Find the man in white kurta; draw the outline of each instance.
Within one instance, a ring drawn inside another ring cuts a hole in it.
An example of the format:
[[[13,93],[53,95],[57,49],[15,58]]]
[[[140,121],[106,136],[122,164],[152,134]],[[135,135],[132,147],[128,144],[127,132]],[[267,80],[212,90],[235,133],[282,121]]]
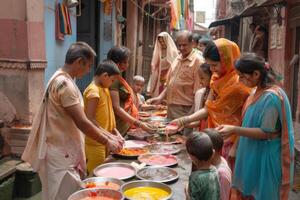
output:
[[[65,200],[74,192],[78,189],[81,178],[85,175],[86,168],[84,148],[84,138],[81,129],[92,138],[101,143],[106,145],[112,151],[119,151],[122,146],[122,140],[119,136],[115,136],[98,127],[94,126],[86,117],[83,110],[81,94],[73,79],[77,77],[80,77],[89,71],[91,65],[95,55],[92,49],[85,43],[79,42],[72,45],[67,53],[65,65],[54,74],[49,82],[38,112],[35,117],[31,133],[25,150],[22,156],[23,160],[29,162],[32,166],[34,170],[38,172],[42,183],[42,190],[43,200]]]

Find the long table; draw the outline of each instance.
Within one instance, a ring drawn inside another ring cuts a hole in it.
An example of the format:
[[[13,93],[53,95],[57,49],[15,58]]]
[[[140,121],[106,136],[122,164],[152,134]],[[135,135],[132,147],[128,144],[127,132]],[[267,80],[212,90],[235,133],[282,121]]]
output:
[[[172,188],[173,192],[173,196],[170,200],[182,200],[186,199],[184,190],[187,183],[191,170],[191,166],[192,164],[186,151],[183,147],[180,153],[176,155],[178,160],[178,165],[177,165],[171,168],[175,169],[178,173],[179,174],[179,178],[176,182],[170,183],[166,183]],[[137,162],[139,161],[132,159],[123,159],[110,156],[107,160],[106,162],[122,162],[126,163]],[[133,180],[137,180],[139,179],[135,178],[128,181],[125,182],[128,182]]]

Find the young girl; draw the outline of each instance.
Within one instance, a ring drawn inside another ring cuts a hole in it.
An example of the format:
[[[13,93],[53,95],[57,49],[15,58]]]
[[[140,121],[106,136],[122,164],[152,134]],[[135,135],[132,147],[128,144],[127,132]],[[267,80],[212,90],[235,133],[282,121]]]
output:
[[[293,173],[294,147],[294,136],[290,106],[288,98],[284,91],[276,84],[273,71],[262,59],[253,53],[242,56],[237,61],[235,66],[240,78],[240,82],[249,87],[256,88],[246,101],[243,111],[242,127],[237,126],[223,125],[216,128],[225,138],[234,134],[240,136],[237,151],[233,181],[233,186],[235,189],[233,193],[233,198],[238,199],[250,199],[261,200],[270,199],[274,200],[287,199],[292,185]]]
[[[210,81],[212,74],[210,67],[207,63],[204,63],[200,66],[199,71],[200,81],[203,87],[204,88],[199,89],[195,94],[195,105],[194,112],[198,111],[199,110],[204,107],[206,101],[210,90]],[[203,129],[207,128],[206,119],[202,119],[204,120],[200,120],[200,122],[192,123],[191,126],[192,127],[199,127],[199,130],[203,130]]]

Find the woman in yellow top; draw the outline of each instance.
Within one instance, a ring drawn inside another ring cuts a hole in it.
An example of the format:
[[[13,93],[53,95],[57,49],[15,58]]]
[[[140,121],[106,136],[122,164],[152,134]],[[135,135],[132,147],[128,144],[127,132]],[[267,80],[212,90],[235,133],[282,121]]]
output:
[[[95,72],[95,75],[93,80],[90,84],[85,90],[83,95],[84,99],[85,112],[87,116],[96,126],[101,127],[109,132],[118,136],[122,137],[116,129],[116,123],[114,114],[112,104],[109,88],[114,81],[119,76],[120,72],[117,66],[112,62],[103,62],[105,63],[100,63]],[[85,141],[85,149],[87,161],[87,168],[89,175],[92,173],[94,168],[103,163],[105,159],[107,154],[105,146],[86,136]]]

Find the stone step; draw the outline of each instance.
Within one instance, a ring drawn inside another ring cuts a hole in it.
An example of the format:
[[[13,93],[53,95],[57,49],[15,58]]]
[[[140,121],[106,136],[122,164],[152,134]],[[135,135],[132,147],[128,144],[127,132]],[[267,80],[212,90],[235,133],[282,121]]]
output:
[[[16,170],[16,166],[22,162],[21,160],[8,158],[4,158],[0,160],[0,181],[13,174]]]

